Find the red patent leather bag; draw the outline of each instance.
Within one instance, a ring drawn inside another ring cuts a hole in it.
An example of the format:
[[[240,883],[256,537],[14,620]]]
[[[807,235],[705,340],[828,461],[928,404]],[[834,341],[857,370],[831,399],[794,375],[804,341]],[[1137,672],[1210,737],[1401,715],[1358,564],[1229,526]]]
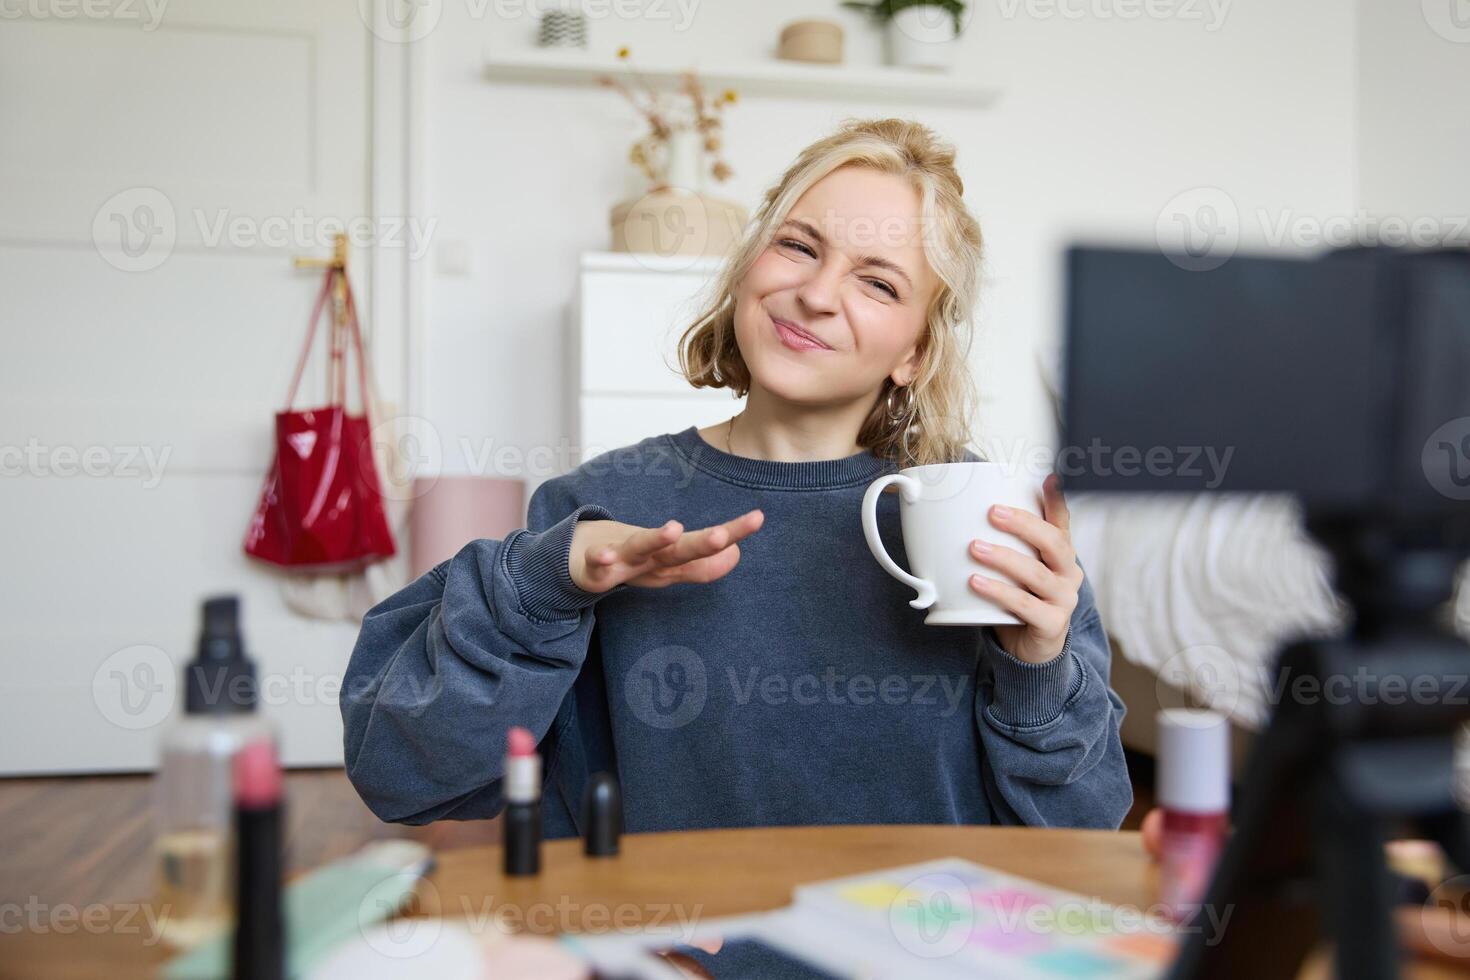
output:
[[[345,271],[334,265],[328,269],[313,311],[284,412],[275,415],[275,456],[265,480],[260,500],[245,536],[244,551],[253,558],[295,570],[329,572],[350,571],[394,555],[396,546],[384,511],[383,497],[373,454],[368,371],[355,304]],[[329,376],[330,405],[297,411],[292,408],[322,315],[338,275],[341,279],[339,300],[346,316],[332,319],[330,343],[331,369]],[[356,355],[363,414],[350,415],[346,406],[346,362],[349,346]]]

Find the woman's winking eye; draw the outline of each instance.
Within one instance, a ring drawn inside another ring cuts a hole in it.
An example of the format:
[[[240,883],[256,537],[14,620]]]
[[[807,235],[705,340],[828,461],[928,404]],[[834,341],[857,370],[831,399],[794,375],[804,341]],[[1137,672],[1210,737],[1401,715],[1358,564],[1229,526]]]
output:
[[[776,241],[777,246],[788,247],[799,250],[807,256],[815,258],[815,252],[807,245],[799,240],[784,238]],[[897,299],[898,295],[896,289],[884,281],[879,279],[867,278],[862,281],[874,286],[887,294],[890,298]]]

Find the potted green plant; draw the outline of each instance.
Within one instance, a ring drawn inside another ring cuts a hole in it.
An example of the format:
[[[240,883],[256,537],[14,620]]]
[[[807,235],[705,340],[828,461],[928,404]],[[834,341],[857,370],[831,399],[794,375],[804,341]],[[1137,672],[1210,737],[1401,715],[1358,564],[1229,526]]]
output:
[[[962,29],[962,20],[967,10],[966,0],[843,0],[841,6],[862,12],[886,30],[890,64],[901,67],[947,70],[952,63],[956,40]]]

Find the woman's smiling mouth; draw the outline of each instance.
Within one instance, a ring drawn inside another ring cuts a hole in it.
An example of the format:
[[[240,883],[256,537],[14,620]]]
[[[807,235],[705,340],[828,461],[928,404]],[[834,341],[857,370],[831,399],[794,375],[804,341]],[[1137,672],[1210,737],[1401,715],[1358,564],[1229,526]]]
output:
[[[788,321],[773,317],[772,322],[777,335],[783,344],[792,350],[822,350],[829,351],[834,350],[830,346]]]

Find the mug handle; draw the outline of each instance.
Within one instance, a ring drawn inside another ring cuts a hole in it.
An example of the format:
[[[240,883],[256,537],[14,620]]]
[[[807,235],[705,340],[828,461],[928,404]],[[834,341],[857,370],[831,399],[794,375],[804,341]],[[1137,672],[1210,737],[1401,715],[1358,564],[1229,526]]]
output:
[[[877,504],[883,489],[890,484],[897,483],[905,501],[911,504],[920,499],[922,488],[916,479],[901,473],[892,473],[881,477],[872,483],[865,493],[862,503],[861,515],[864,534],[870,551],[884,569],[893,577],[917,590],[918,596],[909,602],[912,608],[927,609],[937,600],[937,590],[933,583],[915,576],[901,568],[887,553],[880,537],[877,524]]]

